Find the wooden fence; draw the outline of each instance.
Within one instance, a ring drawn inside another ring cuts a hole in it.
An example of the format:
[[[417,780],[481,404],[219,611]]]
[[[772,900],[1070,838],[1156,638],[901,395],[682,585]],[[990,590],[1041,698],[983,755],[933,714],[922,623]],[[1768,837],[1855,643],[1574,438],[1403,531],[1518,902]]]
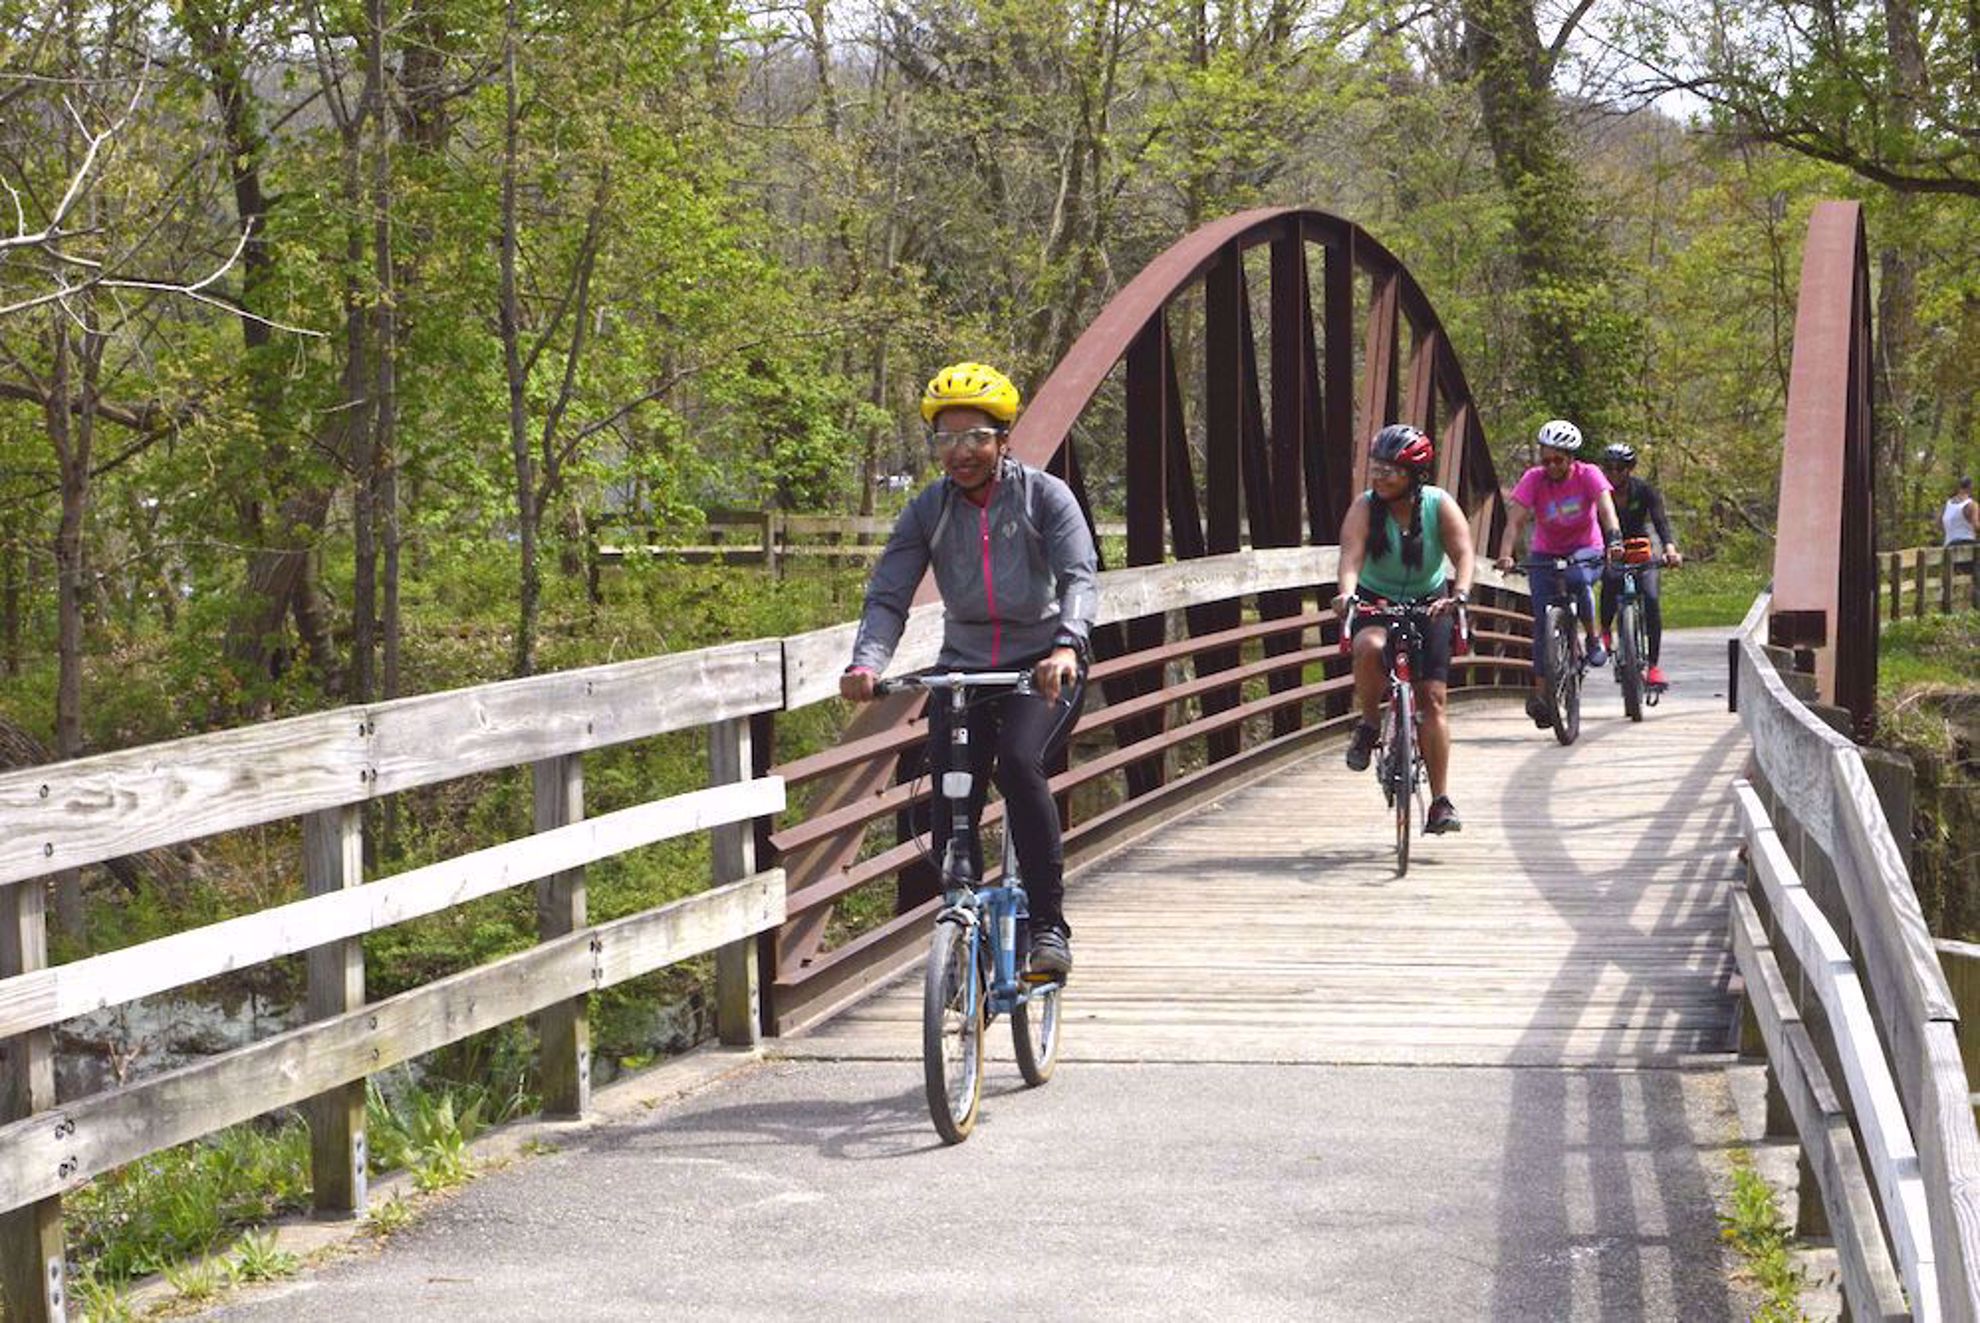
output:
[[[783,873],[756,869],[750,821],[781,809],[785,792],[776,778],[749,778],[748,718],[781,702],[781,650],[774,640],[580,670],[299,718],[0,775],[0,1034],[6,1110],[0,1119],[0,1272],[10,1321],[40,1323],[67,1315],[61,1197],[99,1173],[280,1107],[303,1104],[311,1126],[314,1203],[320,1213],[354,1215],[366,1203],[365,1078],[391,1065],[526,1015],[538,1014],[546,1112],[581,1114],[590,1094],[585,994],[695,955],[717,952],[718,1026],[725,1041],[753,1042],[757,1033],[755,936],[784,918]],[[47,968],[42,876],[228,830],[301,817],[305,899],[68,964]],[[51,1029],[62,1020],[294,953],[306,953],[308,1025],[90,1098],[56,1100]],[[521,764],[532,770],[537,833],[362,886],[362,805],[380,796]],[[539,946],[379,1001],[365,1001],[362,935],[527,882],[537,883]],[[693,727],[707,731],[710,788],[587,819],[583,815],[583,751]],[[629,849],[712,829],[713,889],[605,924],[587,925],[583,866]]]
[[[699,953],[717,952],[719,1033],[731,1043],[809,1025],[914,962],[935,904],[913,894],[921,854],[912,775],[926,731],[906,698],[871,705],[836,747],[774,767],[775,714],[833,697],[855,627],[845,625],[783,640],[751,642],[319,714],[0,775],[0,1234],[0,1279],[15,1323],[65,1316],[61,1196],[122,1164],[278,1108],[302,1104],[311,1128],[314,1201],[319,1213],[352,1215],[365,1207],[364,1080],[383,1068],[524,1015],[538,1015],[546,1112],[580,1114],[590,1092],[586,993]],[[1345,724],[1351,683],[1330,612],[1337,550],[1311,547],[1241,552],[1100,575],[1100,659],[1070,765],[1052,780],[1068,816],[1070,861],[1107,847],[1198,801],[1279,766]],[[58,872],[241,828],[300,817],[306,899],[49,968],[39,880]],[[55,1099],[51,1030],[68,1019],[297,952],[307,954],[308,1025],[90,1098]],[[527,765],[532,768],[536,834],[363,885],[363,806],[380,797],[481,772]],[[527,882],[537,883],[539,946],[377,1002],[365,1001],[362,935]],[[704,829],[713,833],[714,889],[613,923],[587,924],[583,866],[641,846]],[[585,819],[581,755],[588,750],[697,727],[707,731],[710,789]],[[1454,687],[1527,683],[1524,586],[1480,569],[1474,654],[1456,664]],[[899,888],[898,913],[827,948],[829,921],[847,894],[874,884]],[[940,643],[940,606],[914,611],[891,670],[930,664]],[[1154,623],[1153,645],[1109,655],[1133,634],[1116,627]],[[873,824],[892,826],[891,840],[868,843]]]
[[[1960,609],[1980,609],[1980,543],[1947,547],[1925,547],[1886,552],[1878,554],[1880,593],[1884,619],[1888,621],[1932,613],[1949,614]]]
[[[1746,1044],[1765,1047],[1770,1073],[1769,1131],[1798,1135],[1803,1156],[1801,1233],[1832,1236],[1841,1262],[1845,1299],[1854,1318],[1980,1319],[1980,1150],[1959,1043],[1959,1017],[1903,861],[1860,753],[1797,697],[1772,653],[1757,643],[1769,602],[1763,596],[1734,641],[1734,700],[1752,744],[1751,780],[1736,785],[1746,838],[1748,886],[1733,898],[1731,936],[1746,991]]]

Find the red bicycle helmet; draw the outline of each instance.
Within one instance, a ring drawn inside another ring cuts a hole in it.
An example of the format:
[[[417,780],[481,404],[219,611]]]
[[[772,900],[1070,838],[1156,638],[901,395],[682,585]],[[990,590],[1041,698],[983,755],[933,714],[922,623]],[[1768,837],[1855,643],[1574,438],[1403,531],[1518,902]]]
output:
[[[1429,437],[1413,425],[1399,423],[1386,426],[1377,433],[1371,444],[1370,456],[1375,460],[1401,465],[1423,473],[1429,469],[1434,459],[1434,447]]]

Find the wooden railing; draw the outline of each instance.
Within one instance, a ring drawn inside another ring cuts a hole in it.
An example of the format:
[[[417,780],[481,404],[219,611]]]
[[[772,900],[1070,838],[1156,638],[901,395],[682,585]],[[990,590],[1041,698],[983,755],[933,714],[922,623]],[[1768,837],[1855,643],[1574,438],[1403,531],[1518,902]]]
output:
[[[279,1107],[304,1104],[311,1125],[314,1204],[324,1214],[361,1212],[366,1201],[365,1078],[391,1065],[526,1015],[538,1014],[546,1112],[581,1114],[590,1094],[585,994],[698,954],[717,952],[718,1026],[725,1041],[753,1043],[758,1029],[755,937],[784,918],[783,873],[755,868],[751,822],[784,806],[782,782],[749,776],[748,719],[782,701],[782,650],[774,640],[581,670],[311,716],[0,775],[0,1073],[7,1109],[0,1120],[0,1265],[9,1321],[35,1323],[66,1316],[61,1197],[97,1174]],[[40,878],[57,871],[240,828],[301,817],[305,899],[56,967],[47,967]],[[56,1100],[51,1028],[66,1019],[294,953],[307,953],[308,1025],[90,1098]],[[521,764],[533,770],[536,833],[362,886],[362,806],[376,797]],[[373,1003],[365,1001],[362,935],[531,881],[537,883],[539,946]],[[707,731],[710,788],[584,819],[581,754],[604,746],[697,727]],[[586,924],[584,865],[639,847],[712,829],[713,889],[608,923]]]
[[[1760,645],[1769,600],[1763,596],[1733,642],[1734,702],[1752,743],[1751,779],[1736,786],[1746,839],[1749,885],[1733,898],[1731,935],[1746,991],[1747,1045],[1764,1045],[1769,1065],[1769,1131],[1797,1134],[1803,1154],[1802,1232],[1831,1234],[1841,1262],[1845,1298],[1854,1317],[1980,1318],[1980,1150],[1960,1051],[1958,1015],[1902,858],[1860,752],[1792,691],[1805,677],[1782,676],[1792,658]]]
[[[1921,547],[1881,553],[1877,556],[1883,619],[1888,621],[1925,615],[1933,611],[1946,615],[1961,609],[1980,609],[1980,544],[1967,544],[1948,547]]]

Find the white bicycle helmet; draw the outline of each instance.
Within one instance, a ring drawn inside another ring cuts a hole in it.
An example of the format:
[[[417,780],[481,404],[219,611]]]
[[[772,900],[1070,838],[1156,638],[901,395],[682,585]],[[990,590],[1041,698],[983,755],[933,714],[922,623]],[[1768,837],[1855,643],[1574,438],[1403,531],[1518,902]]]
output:
[[[1577,454],[1583,443],[1583,437],[1579,428],[1571,422],[1563,419],[1555,419],[1544,424],[1538,431],[1537,439],[1540,446],[1559,450],[1569,454]]]

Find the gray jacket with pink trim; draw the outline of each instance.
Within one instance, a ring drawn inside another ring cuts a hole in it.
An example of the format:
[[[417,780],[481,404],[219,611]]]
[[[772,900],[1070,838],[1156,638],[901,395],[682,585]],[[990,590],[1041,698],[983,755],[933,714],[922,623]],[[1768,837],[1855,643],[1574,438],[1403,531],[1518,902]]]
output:
[[[1006,457],[1000,466],[987,504],[979,509],[945,476],[919,492],[903,511],[870,578],[852,654],[852,666],[883,672],[900,638],[916,588],[931,564],[944,605],[944,639],[937,666],[953,670],[1029,665],[1063,642],[1085,655],[1097,605],[1097,554],[1086,519],[1069,487],[1059,478]]]

